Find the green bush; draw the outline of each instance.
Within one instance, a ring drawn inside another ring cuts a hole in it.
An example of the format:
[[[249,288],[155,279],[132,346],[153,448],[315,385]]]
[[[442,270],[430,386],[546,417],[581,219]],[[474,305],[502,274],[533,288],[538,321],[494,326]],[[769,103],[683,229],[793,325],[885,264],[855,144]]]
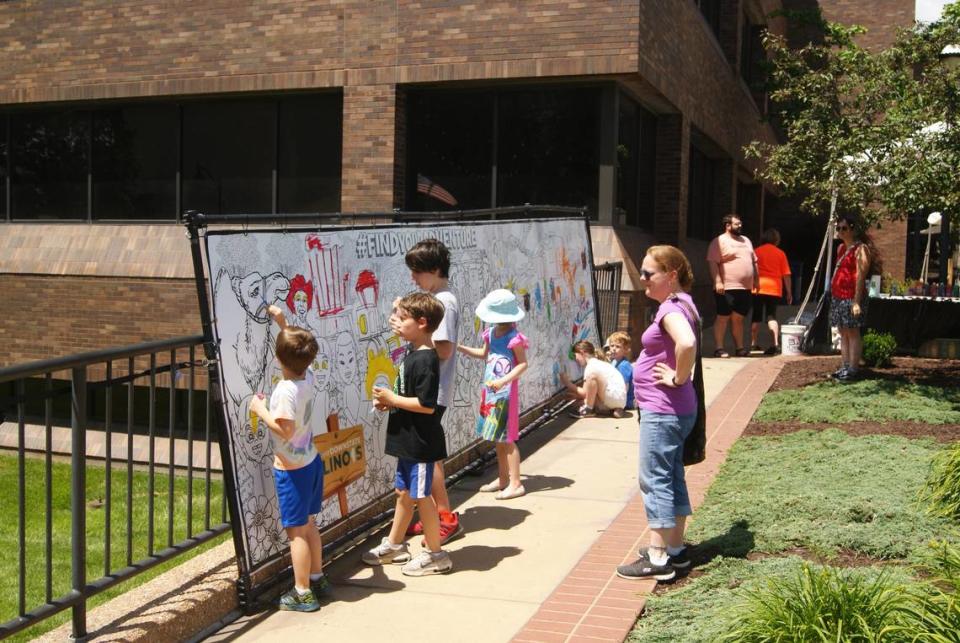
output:
[[[931,467],[924,486],[921,490],[919,495],[921,502],[927,503],[927,511],[932,515],[948,518],[954,520],[960,520],[960,442],[956,442],[942,450],[934,456]]]
[[[924,567],[929,582],[909,588],[909,594],[911,599],[904,611],[903,625],[899,629],[905,640],[934,643],[960,641],[960,554],[960,550],[946,542],[935,542],[930,545],[935,550],[933,561]]]
[[[889,333],[881,333],[871,330],[866,333],[862,338],[863,344],[863,358],[868,366],[877,367],[884,367],[891,365],[891,359],[897,347],[895,337]]]
[[[722,640],[743,642],[792,641],[861,641],[868,642],[888,640],[891,633],[901,625],[909,596],[898,583],[894,583],[885,573],[871,580],[855,572],[838,570],[830,567],[816,568],[804,562],[794,578],[768,580],[765,587],[747,592],[744,601],[735,609],[731,628]]]

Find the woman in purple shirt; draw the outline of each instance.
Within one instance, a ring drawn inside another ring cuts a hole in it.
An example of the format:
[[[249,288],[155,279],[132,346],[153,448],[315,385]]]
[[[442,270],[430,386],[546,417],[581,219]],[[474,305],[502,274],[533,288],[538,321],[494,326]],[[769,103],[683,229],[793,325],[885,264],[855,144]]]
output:
[[[636,403],[640,416],[639,483],[651,533],[650,547],[641,549],[639,560],[617,568],[618,576],[629,579],[654,578],[658,580],[670,580],[676,576],[676,570],[688,567],[691,563],[682,542],[686,518],[692,512],[686,485],[682,458],[684,441],[695,423],[698,405],[692,382],[692,371],[695,363],[697,339],[695,329],[699,315],[688,292],[693,283],[693,273],[689,262],[680,249],[661,244],[649,248],[642,263],[641,274],[647,296],[660,304],[657,314],[642,336],[643,349],[633,366],[633,381]]]

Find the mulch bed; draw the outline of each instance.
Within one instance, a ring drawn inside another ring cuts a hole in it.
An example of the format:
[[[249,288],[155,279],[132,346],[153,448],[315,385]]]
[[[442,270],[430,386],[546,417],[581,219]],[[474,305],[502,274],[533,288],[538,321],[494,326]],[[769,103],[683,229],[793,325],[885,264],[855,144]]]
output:
[[[761,422],[751,421],[744,431],[744,435],[755,436],[776,436],[803,430],[815,431],[836,428],[855,436],[879,434],[916,438],[929,437],[944,443],[960,440],[960,424],[929,424],[911,421],[884,422],[864,421],[845,423],[809,423],[794,421],[772,422]],[[895,357],[890,368],[863,370],[864,377],[938,386],[945,388],[960,387],[960,361],[943,360],[908,357]],[[840,357],[809,357],[788,362],[772,385],[770,391],[797,389],[826,380],[840,365]]]
[[[865,369],[861,371],[867,378],[894,380],[946,387],[960,387],[960,361],[907,357],[894,357],[892,366],[887,368]],[[789,361],[771,387],[769,391],[796,389],[812,384],[825,381],[841,364],[841,357],[809,357]]]

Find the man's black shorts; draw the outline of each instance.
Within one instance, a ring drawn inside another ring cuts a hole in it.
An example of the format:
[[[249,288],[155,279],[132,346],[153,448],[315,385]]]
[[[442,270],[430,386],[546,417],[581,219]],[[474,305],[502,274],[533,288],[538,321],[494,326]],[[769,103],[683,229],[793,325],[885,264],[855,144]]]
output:
[[[743,316],[747,316],[750,311],[752,300],[752,296],[750,292],[746,290],[739,289],[737,290],[726,290],[724,294],[715,294],[716,308],[717,315],[722,316],[728,316],[735,312],[739,315]]]
[[[753,297],[752,321],[755,323],[760,323],[770,319],[776,319],[777,306],[781,302],[781,298],[773,295],[755,294]]]

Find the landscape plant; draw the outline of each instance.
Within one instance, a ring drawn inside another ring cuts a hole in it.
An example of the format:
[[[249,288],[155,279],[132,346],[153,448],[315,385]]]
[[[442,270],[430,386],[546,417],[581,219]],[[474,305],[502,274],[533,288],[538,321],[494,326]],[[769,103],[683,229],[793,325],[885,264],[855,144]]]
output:
[[[896,339],[892,334],[873,330],[869,330],[864,334],[862,339],[863,345],[863,359],[868,366],[879,368],[891,366],[893,356],[897,348]]]
[[[919,499],[926,507],[929,514],[960,521],[960,442],[956,442],[937,453],[933,459],[927,479],[919,494]]]

